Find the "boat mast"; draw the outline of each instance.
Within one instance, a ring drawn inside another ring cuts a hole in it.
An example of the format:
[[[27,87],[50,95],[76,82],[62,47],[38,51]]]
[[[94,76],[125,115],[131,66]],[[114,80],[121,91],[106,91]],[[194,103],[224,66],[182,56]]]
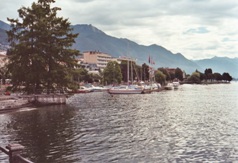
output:
[[[132,63],[132,59],[130,57],[131,61],[131,82],[133,85],[133,68],[132,65],[133,67]]]
[[[127,54],[126,55],[128,56],[124,57],[127,59],[127,83],[129,86],[129,76],[130,78],[129,73],[129,63],[128,54],[129,56],[128,52],[129,46],[129,42],[127,40]]]
[[[127,82],[129,86],[129,59],[127,57]]]

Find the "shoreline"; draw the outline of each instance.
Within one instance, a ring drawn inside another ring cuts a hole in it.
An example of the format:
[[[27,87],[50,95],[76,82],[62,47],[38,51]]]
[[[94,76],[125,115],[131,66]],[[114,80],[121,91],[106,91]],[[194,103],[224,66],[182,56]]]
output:
[[[16,96],[12,96],[0,95],[0,104],[1,102],[0,110],[0,114],[3,113],[9,112],[20,109],[24,107],[29,107],[34,105],[26,100],[23,100],[23,99]]]
[[[182,84],[198,84],[202,85],[217,84],[229,84],[232,82],[222,81],[209,81],[195,82],[183,81],[179,83]]]
[[[18,110],[25,107],[33,107],[37,108],[42,106],[57,105],[66,104],[66,100],[67,96],[65,95],[61,95],[54,94],[50,95],[25,95],[21,96],[5,95],[0,95],[0,104],[1,102],[0,109],[0,114]]]
[[[66,99],[69,98],[69,94],[60,94],[40,95],[2,95],[4,94],[0,95],[0,114],[11,112],[27,107],[32,107],[37,108],[42,106],[57,105],[62,105],[66,104]],[[198,83],[184,82],[180,82],[181,85],[186,84],[196,84],[201,85],[220,84],[230,84],[230,82],[204,82]],[[154,92],[160,92],[166,89],[163,86],[157,90],[147,90],[142,93],[145,94],[146,94]]]

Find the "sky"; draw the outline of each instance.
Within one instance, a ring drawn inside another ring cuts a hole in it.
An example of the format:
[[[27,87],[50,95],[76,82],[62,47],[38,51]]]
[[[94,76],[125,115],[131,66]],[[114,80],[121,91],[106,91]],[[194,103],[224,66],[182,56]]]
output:
[[[211,58],[215,56],[222,57],[227,57],[231,58],[238,57],[238,0],[118,0],[114,1],[110,0],[56,0],[56,3],[52,5],[62,8],[58,15],[69,19],[72,25],[81,24],[91,24],[102,31],[111,36],[119,38],[126,38],[139,44],[149,46],[147,45],[156,44],[162,46],[174,53],[180,53],[189,59],[198,59]],[[17,10],[22,7],[30,7],[34,0],[0,0],[0,20],[1,20],[7,23],[7,17],[12,18],[18,18],[18,14]]]

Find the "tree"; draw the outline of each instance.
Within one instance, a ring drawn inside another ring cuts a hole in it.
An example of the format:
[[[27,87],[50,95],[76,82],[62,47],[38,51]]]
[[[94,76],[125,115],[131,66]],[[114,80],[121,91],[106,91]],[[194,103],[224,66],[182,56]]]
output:
[[[166,75],[166,80],[169,81],[171,80],[171,77],[169,72],[164,68],[158,68],[158,70],[162,72],[162,73]]]
[[[230,82],[232,79],[232,75],[231,77],[229,73],[225,73],[225,71],[222,76],[223,80]]]
[[[213,73],[211,68],[209,68],[205,70],[205,75],[207,80],[208,79],[212,80],[213,78]]]
[[[199,72],[196,72],[192,73],[192,74],[188,79],[189,82],[192,83],[197,83],[197,84],[201,83],[200,77],[200,73]]]
[[[162,85],[164,85],[166,81],[166,75],[161,72],[162,71],[157,70],[155,73],[155,81],[161,84]]]
[[[148,81],[149,79],[149,67],[145,62],[142,66],[142,79],[140,80],[144,81]]]
[[[8,72],[6,66],[2,66],[4,67],[0,67],[0,85],[2,83],[3,84],[7,83],[6,82],[7,77],[9,77]]]
[[[180,79],[178,80],[183,81],[183,72],[180,68],[176,68],[175,71],[175,78]]]
[[[175,73],[171,71],[169,71],[170,80],[172,80],[172,82],[175,78]]]
[[[142,70],[142,66],[138,65],[135,64],[135,71],[136,77],[135,75],[136,78],[135,79],[139,80],[137,81],[142,81],[142,77],[143,73]]]
[[[82,68],[79,68],[75,69],[72,73],[73,80],[75,83],[74,84],[78,83],[77,84],[78,88],[79,87],[79,83],[82,82],[86,82],[88,80],[89,76],[88,71],[86,69]]]
[[[104,83],[110,84],[114,84],[116,83],[120,84],[122,80],[122,75],[121,71],[120,66],[116,61],[109,61],[107,65],[103,72],[104,79]]]
[[[120,65],[122,76],[122,80],[125,82],[129,81],[128,80],[128,66],[129,68],[129,80],[132,80],[133,77],[133,81],[136,79],[140,79],[139,73],[138,75],[140,68],[141,70],[141,67],[136,65],[137,64],[133,61],[129,61],[129,62],[125,60],[123,61],[122,61]]]
[[[120,65],[122,75],[122,79],[124,82],[128,81],[127,77],[128,78],[127,72],[128,74],[127,70],[128,66],[126,65],[128,64],[127,61],[123,60]]]
[[[98,74],[95,74],[91,73],[90,75],[89,73],[90,79],[91,77],[92,82],[97,82],[97,83],[101,82],[102,77]]]
[[[214,73],[213,75],[215,80],[217,81],[221,81],[222,79],[222,75],[219,73]]]
[[[57,17],[57,12],[61,9],[57,7],[51,7],[51,3],[55,3],[55,0],[38,0],[38,2],[33,2],[31,7],[23,7],[18,10],[19,16],[22,21],[18,19],[8,19],[11,24],[11,30],[7,32],[11,47],[8,54],[9,56],[9,63],[7,66],[12,75],[12,80],[14,87],[24,84],[28,93],[33,93],[41,87],[47,89],[47,93],[57,85],[57,87],[66,87],[71,82],[68,76],[72,71],[77,63],[75,58],[79,53],[79,51],[71,49],[73,43],[78,34],[73,34],[68,20],[61,17]]]

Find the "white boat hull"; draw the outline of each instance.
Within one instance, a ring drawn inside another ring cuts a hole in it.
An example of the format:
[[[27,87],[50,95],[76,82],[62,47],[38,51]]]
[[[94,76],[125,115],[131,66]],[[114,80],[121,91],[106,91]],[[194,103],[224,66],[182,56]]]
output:
[[[142,94],[143,92],[143,90],[141,89],[127,89],[117,88],[119,89],[115,88],[112,88],[108,90],[108,93],[113,94]]]

